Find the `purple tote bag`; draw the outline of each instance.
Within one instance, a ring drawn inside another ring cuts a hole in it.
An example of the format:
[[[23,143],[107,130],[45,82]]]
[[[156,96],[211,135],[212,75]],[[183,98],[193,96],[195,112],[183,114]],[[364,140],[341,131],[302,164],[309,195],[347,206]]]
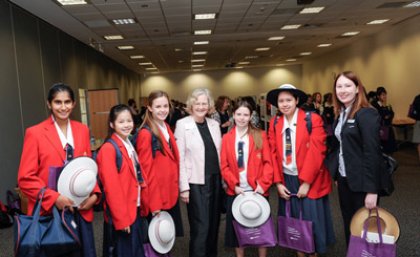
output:
[[[144,244],[143,245],[144,251],[145,253],[145,257],[170,257],[172,256],[168,253],[164,254],[161,254],[155,251],[151,245],[150,243],[146,243]]]
[[[278,216],[278,237],[279,245],[283,247],[288,248],[307,253],[315,253],[315,246],[314,242],[312,225],[312,221],[307,221],[302,219],[302,207],[300,210],[300,218],[295,218],[291,217],[290,205],[290,201],[286,201],[285,208],[285,216]]]
[[[63,170],[63,166],[58,167],[52,166],[50,167],[49,168],[48,184],[48,188],[53,190],[56,191],[57,191],[57,183],[62,170]]]
[[[396,244],[389,244],[383,243],[382,232],[381,225],[380,224],[378,211],[379,210],[375,209],[377,213],[376,218],[379,237],[379,243],[371,243],[366,240],[367,234],[366,232],[368,228],[368,218],[364,223],[364,232],[363,237],[359,237],[351,235],[348,249],[347,253],[347,257],[396,257]],[[371,209],[369,212],[369,216],[371,216]]]
[[[276,235],[275,234],[274,225],[273,221],[271,217],[269,217],[266,222],[259,226],[251,228],[243,226],[236,221],[232,220],[236,236],[238,241],[239,247],[274,247],[277,243]]]

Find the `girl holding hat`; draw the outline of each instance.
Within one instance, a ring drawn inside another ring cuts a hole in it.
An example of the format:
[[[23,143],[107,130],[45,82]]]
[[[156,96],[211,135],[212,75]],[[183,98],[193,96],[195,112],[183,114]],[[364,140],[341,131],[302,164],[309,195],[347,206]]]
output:
[[[197,88],[192,92],[187,101],[187,109],[191,115],[177,121],[175,131],[175,135],[180,157],[180,183],[179,187],[181,200],[187,204],[188,217],[190,229],[189,257],[217,257],[217,252],[218,232],[221,212],[220,193],[222,188],[220,170],[220,158],[221,135],[219,124],[214,120],[206,117],[213,108],[214,104],[209,91],[203,88]]]
[[[332,189],[330,176],[323,164],[326,150],[326,135],[321,117],[315,113],[306,113],[298,107],[306,101],[306,94],[302,91],[289,84],[285,84],[269,92],[267,96],[268,101],[279,109],[279,115],[271,119],[268,134],[272,157],[274,173],[274,179],[279,195],[279,215],[285,216],[285,201],[291,201],[291,215],[299,218],[299,211],[301,207],[303,219],[312,221],[315,244],[315,251],[308,256],[315,256],[319,253],[326,252],[327,246],[335,241],[328,196]],[[297,256],[306,256],[301,252],[297,252]],[[292,198],[292,194],[298,196]]]
[[[380,146],[379,132],[380,124],[380,117],[376,109],[372,108],[368,102],[364,91],[364,87],[358,77],[351,70],[338,74],[334,83],[333,98],[334,111],[336,119],[334,125],[334,133],[331,147],[326,162],[334,180],[337,181],[338,192],[347,245],[349,243],[351,219],[358,209],[364,206],[369,209],[376,207],[378,200],[378,193],[381,187],[381,164],[383,161]]]
[[[180,210],[178,202],[179,193],[179,157],[178,148],[176,144],[175,138],[169,126],[165,121],[170,111],[170,103],[168,93],[158,90],[150,93],[148,99],[148,103],[144,121],[139,132],[136,143],[136,148],[139,160],[144,173],[147,178],[147,193],[143,194],[146,199],[149,210],[153,216],[158,215],[160,211],[165,210],[172,216],[176,225],[177,236],[183,236],[183,230]]]
[[[105,222],[113,225],[109,232],[109,227],[105,223],[104,235],[104,256],[133,257],[144,257],[143,240],[143,231],[142,220],[140,214],[140,208],[142,201],[141,193],[144,179],[137,157],[137,153],[128,138],[134,127],[134,123],[132,115],[128,106],[120,104],[112,107],[110,111],[108,123],[108,136],[104,143],[99,150],[97,158],[99,177],[102,183],[106,202],[104,205]],[[117,148],[122,156],[121,166],[117,168]],[[113,253],[109,255],[108,251],[113,248]],[[106,236],[111,232],[113,236]],[[142,214],[147,215],[147,210]]]
[[[226,224],[225,247],[235,247],[236,257],[244,257],[244,248],[240,248],[235,234],[232,222],[233,218],[232,209],[232,204],[236,196],[246,191],[250,190],[268,197],[269,193],[268,190],[272,183],[273,172],[270,151],[267,139],[264,132],[254,127],[250,122],[253,109],[247,101],[238,101],[233,108],[233,118],[236,126],[223,136],[221,155],[221,168],[222,176],[227,185],[227,203]],[[259,257],[266,257],[266,248],[262,247],[259,250]]]
[[[84,125],[69,118],[76,104],[73,90],[67,85],[60,83],[53,85],[48,91],[47,105],[51,113],[50,117],[38,124],[27,129],[25,135],[22,154],[18,174],[18,184],[20,189],[29,200],[28,205],[28,214],[32,213],[39,191],[49,185],[45,192],[42,202],[42,209],[41,216],[50,213],[54,205],[60,210],[67,206],[73,211],[74,201],[56,191],[56,181],[49,181],[50,170],[56,170],[75,157],[82,156],[91,156],[89,129]],[[93,191],[87,199],[82,202],[74,212],[79,231],[80,241],[82,244],[81,252],[71,256],[95,257],[96,255],[93,234],[93,212],[92,207],[100,199],[100,191],[98,186],[96,185]]]

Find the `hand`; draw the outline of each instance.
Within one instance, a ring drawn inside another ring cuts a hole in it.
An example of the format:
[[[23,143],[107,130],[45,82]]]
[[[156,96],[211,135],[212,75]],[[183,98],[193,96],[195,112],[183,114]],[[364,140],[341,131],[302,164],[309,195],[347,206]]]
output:
[[[378,195],[376,194],[371,193],[367,193],[366,197],[365,198],[365,207],[368,209],[372,209],[376,207]]]
[[[90,197],[86,199],[79,205],[78,209],[81,210],[87,210],[91,209],[96,202],[97,202],[98,198],[98,197],[95,193],[90,196]]]
[[[297,193],[297,197],[299,198],[303,198],[306,197],[308,192],[310,188],[310,184],[309,184],[305,182],[302,184],[301,184]]]
[[[73,212],[73,208],[74,202],[70,199],[67,197],[63,195],[59,195],[59,196],[56,200],[55,205],[59,210],[63,210],[65,208],[63,207],[68,207],[71,212]]]
[[[185,191],[180,193],[180,197],[183,202],[187,204],[189,203],[189,190]]]
[[[257,183],[257,186],[255,190],[253,191],[256,193],[258,193],[262,195],[263,193],[264,195],[264,191],[261,186]]]
[[[289,200],[290,198],[290,192],[283,184],[279,183],[277,185],[277,189],[280,197],[284,198],[285,200]]]
[[[130,231],[130,226],[128,226],[122,229],[122,231],[126,232],[128,234],[130,234],[131,230]]]
[[[241,187],[237,186],[236,185],[234,190],[236,195],[243,194],[244,192],[244,191]]]

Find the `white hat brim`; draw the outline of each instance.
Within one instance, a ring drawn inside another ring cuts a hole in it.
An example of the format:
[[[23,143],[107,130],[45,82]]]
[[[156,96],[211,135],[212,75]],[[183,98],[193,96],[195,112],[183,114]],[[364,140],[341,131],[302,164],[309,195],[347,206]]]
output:
[[[175,242],[175,233],[174,236],[169,243],[165,244],[161,244],[158,239],[157,239],[155,226],[157,225],[158,221],[166,219],[170,223],[170,227],[171,225],[174,232],[175,230],[175,225],[173,220],[171,216],[168,212],[164,211],[161,211],[157,216],[153,217],[149,225],[148,232],[149,240],[151,245],[155,251],[161,254],[165,254],[169,252],[172,248]]]
[[[83,197],[79,197],[74,195],[70,192],[70,188],[69,186],[72,175],[76,172],[82,170],[87,170],[94,173],[96,178],[98,170],[98,167],[96,163],[92,158],[86,156],[82,156],[73,159],[65,165],[59,177],[57,184],[57,190],[60,194],[65,196],[71,199],[74,203],[73,207],[78,207],[83,201],[89,197],[89,195]],[[96,185],[96,179],[95,182]],[[92,189],[93,190],[94,186]]]
[[[258,227],[266,222],[270,215],[271,209],[270,211],[270,206],[266,198],[259,194],[249,191],[238,195],[233,202],[232,207],[232,212],[233,216],[237,222],[246,227]],[[262,212],[258,218],[254,219],[248,219],[242,215],[240,211],[240,207],[242,203],[249,200],[252,200],[257,203],[258,203],[261,208]]]

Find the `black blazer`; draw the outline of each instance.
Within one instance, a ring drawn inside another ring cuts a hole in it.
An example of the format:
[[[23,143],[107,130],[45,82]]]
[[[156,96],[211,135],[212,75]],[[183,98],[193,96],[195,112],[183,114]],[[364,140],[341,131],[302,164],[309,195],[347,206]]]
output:
[[[380,123],[380,117],[376,109],[372,108],[363,108],[356,112],[354,119],[347,119],[343,125],[341,133],[341,137],[343,156],[348,184],[351,190],[355,192],[378,193],[381,189],[381,172],[384,167],[379,135]],[[335,180],[339,174],[338,165],[340,143],[334,134],[331,141],[331,145],[328,153],[325,162]],[[338,118],[334,123],[334,132],[338,122]]]

